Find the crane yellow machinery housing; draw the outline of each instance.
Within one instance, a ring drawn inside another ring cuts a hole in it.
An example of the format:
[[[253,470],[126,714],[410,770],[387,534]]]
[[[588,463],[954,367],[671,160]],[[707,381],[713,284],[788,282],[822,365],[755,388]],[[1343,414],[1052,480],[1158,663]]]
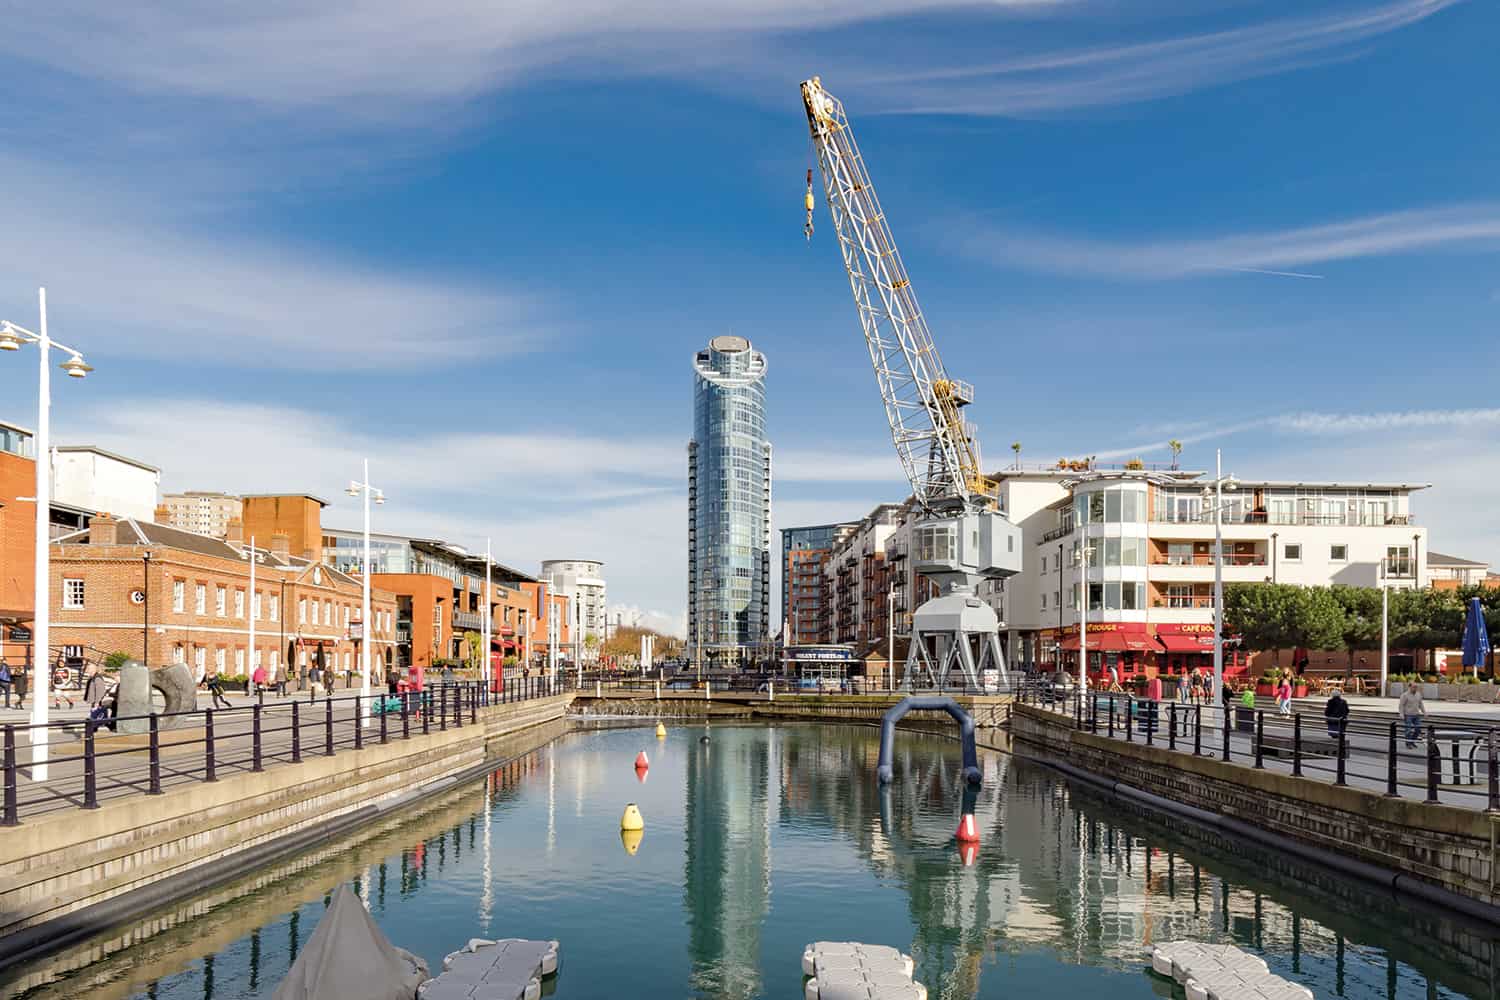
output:
[[[980,686],[992,672],[1004,683],[1006,674],[995,612],[975,593],[978,581],[1011,576],[1021,568],[1021,532],[997,509],[998,483],[983,474],[977,436],[962,411],[973,399],[972,386],[947,374],[922,313],[842,105],[815,77],[800,84],[812,142],[843,260],[895,447],[922,515],[912,529],[912,569],[940,584],[940,595],[915,610],[903,687],[910,688],[920,682],[947,685],[957,673],[967,685]],[[809,175],[805,235],[811,239],[813,204]]]

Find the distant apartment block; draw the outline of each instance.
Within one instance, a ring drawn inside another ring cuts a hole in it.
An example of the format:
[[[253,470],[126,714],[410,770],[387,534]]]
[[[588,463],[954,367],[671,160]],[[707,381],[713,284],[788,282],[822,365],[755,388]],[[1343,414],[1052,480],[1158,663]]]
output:
[[[156,521],[164,524],[207,537],[219,539],[226,537],[230,521],[241,518],[243,505],[240,496],[220,492],[202,491],[186,491],[188,492],[163,494],[157,510]]]

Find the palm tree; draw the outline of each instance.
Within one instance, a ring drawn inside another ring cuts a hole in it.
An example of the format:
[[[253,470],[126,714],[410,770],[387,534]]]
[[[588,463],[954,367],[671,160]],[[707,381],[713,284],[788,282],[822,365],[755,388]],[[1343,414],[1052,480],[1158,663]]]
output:
[[[1172,466],[1173,471],[1179,469],[1179,457],[1183,448],[1182,442],[1176,439],[1172,439],[1167,443],[1173,455]]]
[[[1012,443],[1010,447],[1014,454],[1015,458],[1015,467],[1019,470],[1019,459],[1022,447],[1022,443],[1018,441]]]

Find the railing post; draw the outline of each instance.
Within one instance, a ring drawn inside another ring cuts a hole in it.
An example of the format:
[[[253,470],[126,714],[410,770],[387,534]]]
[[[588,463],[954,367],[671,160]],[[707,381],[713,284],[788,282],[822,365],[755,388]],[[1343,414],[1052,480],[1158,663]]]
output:
[[[334,742],[333,709],[332,700],[330,696],[325,701],[325,747],[324,756],[334,756]]]
[[[1456,736],[1451,742],[1451,756],[1452,782],[1456,787],[1461,784],[1460,777],[1460,768],[1459,741]]]
[[[1153,700],[1142,702],[1145,710],[1143,716],[1143,726],[1145,733],[1145,742],[1147,746],[1153,745],[1153,738],[1159,717],[1159,703]]]
[[[1227,705],[1221,705],[1222,719],[1222,759],[1226,762],[1231,761],[1231,707]]]
[[[478,687],[476,686],[470,690],[470,724],[477,724]]]
[[[85,720],[84,737],[84,809],[99,809],[97,797],[97,763],[95,753],[95,720],[91,718]]]
[[[262,755],[262,704],[258,702],[252,706],[252,772],[263,772]]]
[[[1389,725],[1389,730],[1387,754],[1387,788],[1385,793],[1387,797],[1399,797],[1398,784],[1398,760],[1397,737],[1398,722],[1393,721]]]
[[[213,722],[215,709],[210,708],[205,711],[205,782],[216,782],[215,763],[215,747]]]
[[[430,702],[431,694],[430,690],[424,688],[419,694],[419,705],[418,707],[422,722],[422,729],[423,735],[427,735],[430,731],[431,704]]]
[[[1082,730],[1082,698],[1083,694],[1081,690],[1075,694],[1075,707],[1074,718],[1075,730]]]
[[[293,763],[301,763],[300,718],[300,703],[294,698],[291,703],[292,716],[291,721],[291,759]]]
[[[1127,695],[1125,699],[1126,708],[1125,729],[1125,738],[1126,742],[1132,742],[1134,723],[1134,699]]]
[[[1349,766],[1349,717],[1338,719],[1338,767],[1334,772],[1334,784],[1349,784],[1343,774]]]
[[[4,727],[4,801],[3,826],[19,826],[17,793],[17,756],[14,726],[7,723]],[[1493,783],[1494,774],[1493,759],[1493,741],[1492,741],[1491,764],[1491,778]]]
[[[388,743],[388,723],[386,710],[387,706],[386,700],[384,696],[380,696],[380,703],[381,707],[380,718],[380,742],[383,746]]]
[[[1176,747],[1177,729],[1176,707],[1175,703],[1169,705],[1169,750],[1175,751]]]
[[[1109,697],[1108,737],[1113,739],[1115,734],[1115,698],[1112,692]]]
[[[1302,777],[1302,726],[1300,713],[1295,713],[1293,717],[1294,722],[1293,743],[1293,776]]]
[[[440,731],[446,731],[447,727],[447,685],[441,683],[438,688],[439,698],[439,727]]]
[[[1441,765],[1441,756],[1437,746],[1435,731],[1435,727],[1429,724],[1427,728],[1427,763],[1428,763],[1426,804],[1435,804],[1439,802],[1438,789],[1440,783]]]
[[[1491,728],[1488,732],[1488,809],[1492,811],[1500,811],[1500,771],[1497,771],[1497,745],[1496,728]],[[9,747],[9,735],[6,741]],[[14,787],[8,784],[8,790]],[[8,760],[13,755],[8,754]]]
[[[149,776],[148,795],[158,795],[162,794],[160,762],[159,721],[158,715],[154,711],[149,718]]]
[[[354,747],[357,751],[362,749],[363,743],[363,717],[362,713],[363,699],[361,695],[354,695],[353,725],[354,731]]]
[[[1255,718],[1254,747],[1254,768],[1259,769],[1264,769],[1263,750],[1264,720],[1264,711],[1257,711]]]
[[[1202,728],[1201,724],[1202,720],[1201,704],[1194,703],[1194,748],[1193,752],[1195,756],[1201,756],[1201,734]]]
[[[410,716],[409,711],[410,691],[400,691],[401,711],[402,735],[403,740],[410,740]]]

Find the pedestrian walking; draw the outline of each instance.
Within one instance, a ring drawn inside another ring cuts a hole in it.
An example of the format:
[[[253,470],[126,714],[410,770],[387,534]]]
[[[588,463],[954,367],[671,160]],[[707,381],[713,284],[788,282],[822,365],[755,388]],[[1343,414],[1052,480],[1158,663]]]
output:
[[[0,654],[0,691],[3,695],[5,708],[9,710],[11,701],[12,675],[8,662]]]
[[[67,703],[67,707],[71,709],[75,707],[75,703],[65,686],[71,681],[71,673],[65,665],[63,658],[60,654],[54,666],[52,677],[53,681],[52,687],[54,692],[53,705],[55,709],[61,710],[63,701]]]
[[[15,709],[19,710],[24,709],[24,702],[28,692],[30,667],[28,662],[23,662],[15,667],[12,672],[12,683],[16,696]]]
[[[1328,733],[1331,738],[1337,739],[1345,727],[1350,710],[1347,702],[1339,691],[1335,690],[1325,705],[1324,712]]]
[[[287,668],[284,664],[273,668],[276,680],[275,685],[277,689],[277,694],[279,698],[285,698],[287,694],[288,682],[289,681]]]
[[[1409,748],[1414,748],[1420,735],[1422,718],[1425,714],[1425,707],[1419,685],[1414,681],[1409,683],[1408,688],[1400,697],[1398,704],[1398,712],[1401,716],[1404,724],[1405,745]]]
[[[1283,676],[1279,681],[1276,691],[1276,701],[1279,716],[1291,716],[1292,684],[1289,676]]]
[[[267,673],[264,665],[256,666],[252,674],[253,691],[258,696],[261,694],[267,685]]]
[[[83,698],[91,711],[101,705],[107,695],[108,684],[103,675],[99,673],[97,665],[91,663],[86,668],[86,678]]]
[[[1191,685],[1191,675],[1183,674],[1178,676],[1175,688],[1175,693],[1176,701],[1180,704],[1188,704]]]
[[[228,701],[224,694],[222,686],[222,680],[217,670],[207,674],[207,686],[212,698],[212,708],[222,707],[227,709],[234,707]]]

